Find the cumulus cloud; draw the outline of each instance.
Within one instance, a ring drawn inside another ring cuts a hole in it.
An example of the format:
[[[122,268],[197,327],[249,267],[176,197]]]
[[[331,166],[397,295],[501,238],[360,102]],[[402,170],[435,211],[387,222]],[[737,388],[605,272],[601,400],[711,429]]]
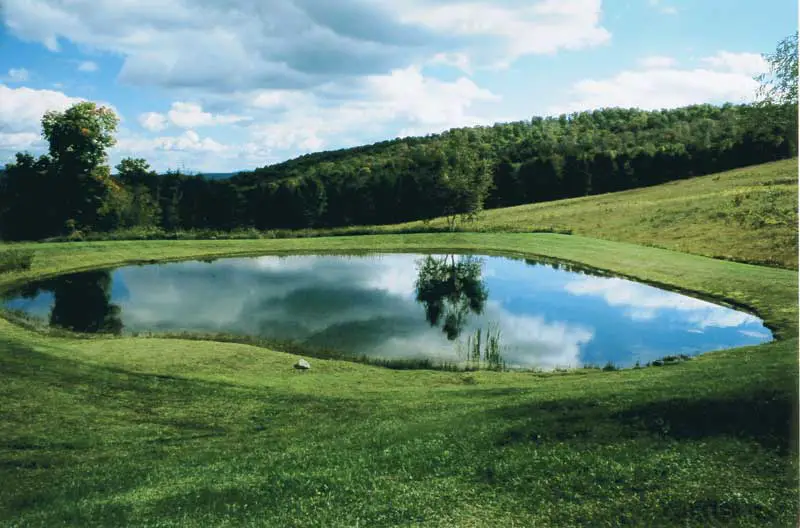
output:
[[[208,112],[204,112],[201,105],[185,102],[175,102],[167,114],[170,122],[181,128],[194,128],[206,126],[211,126],[234,123],[251,120],[251,117],[234,115],[214,115]]]
[[[170,135],[165,134],[154,136],[139,134],[123,128],[118,135],[117,144],[109,150],[110,163],[114,165],[125,157],[144,157],[154,169],[159,171],[179,167],[194,171],[213,172],[225,172],[272,163],[278,161],[271,149],[251,141],[237,142],[227,142],[203,135],[193,130],[187,130],[180,134]]]
[[[157,132],[163,130],[167,127],[167,118],[162,114],[154,112],[147,112],[140,115],[138,119],[141,126],[147,130],[153,132]]]
[[[0,152],[5,151],[9,151],[8,154],[20,151],[28,150],[34,147],[42,145],[43,141],[40,134],[29,132],[11,132],[13,133],[0,132]]]
[[[69,96],[60,91],[28,88],[24,87],[12,88],[0,83],[0,162],[13,159],[14,154],[19,151],[41,152],[46,149],[46,144],[41,137],[41,120],[46,111],[63,111],[75,104],[84,101],[84,98]],[[99,102],[100,106],[106,106],[119,115],[117,109],[109,103]]]
[[[45,112],[51,110],[61,111],[82,100],[78,98],[70,97],[59,91],[33,89],[25,87],[13,88],[0,84],[0,150],[8,150],[3,157],[7,158],[16,151],[28,149],[43,145],[40,136],[41,120]]]
[[[494,2],[449,2],[437,5],[430,2],[410,2],[400,16],[403,21],[422,25],[438,32],[458,35],[463,37],[494,38],[502,42],[504,51],[498,62],[504,66],[520,56],[535,54],[551,54],[561,49],[578,49],[602,44],[610,40],[610,33],[600,25],[601,0],[545,0],[536,3],[520,2],[501,4]],[[471,49],[472,53],[478,53],[477,49]]]
[[[18,37],[39,42],[53,50],[59,50],[59,38],[124,56],[120,77],[124,82],[172,87],[191,87],[229,92],[245,87],[278,89],[317,86],[333,79],[377,74],[423,62],[433,56],[456,58],[462,66],[467,54],[477,56],[480,62],[507,64],[519,56],[582,48],[607,42],[611,35],[600,24],[601,0],[509,0],[503,3],[429,0],[403,0],[381,3],[358,0],[278,0],[257,3],[250,0],[201,1],[178,0],[166,3],[156,1],[74,0],[66,4],[57,0],[5,0],[3,14],[7,27]]]
[[[668,65],[664,58],[646,58],[640,63],[644,68],[624,71],[605,79],[585,79],[574,84],[569,91],[571,99],[568,103],[554,106],[549,109],[550,114],[556,114],[610,107],[636,107],[649,110],[684,106],[693,104],[729,102],[738,103],[753,101],[758,85],[753,76],[763,67],[758,55],[751,53],[738,53],[720,52],[714,56],[701,59],[703,66],[691,69],[676,68],[674,64]]]
[[[387,75],[368,76],[362,87],[361,99],[345,101],[337,105],[326,105],[324,100],[312,94],[295,93],[292,97],[303,104],[292,105],[278,119],[253,124],[250,129],[254,141],[273,149],[298,149],[304,152],[327,147],[332,139],[341,140],[342,136],[357,131],[363,134],[375,133],[389,124],[398,124],[402,127],[414,127],[421,132],[438,132],[454,127],[481,124],[488,120],[469,112],[475,104],[500,100],[498,96],[478,86],[471,80],[465,77],[449,82],[424,76],[419,67],[412,67],[395,70]],[[277,104],[290,96],[280,91],[273,99],[265,92],[260,92],[258,97],[262,104],[268,102]]]
[[[765,59],[759,53],[733,53],[725,51],[720,51],[714,56],[703,58],[702,61],[713,69],[752,77],[761,73],[768,71],[769,66]]]
[[[125,137],[120,138],[116,147],[117,150],[134,152],[139,151],[150,151],[157,150],[170,151],[219,153],[228,149],[227,146],[209,137],[202,137],[196,132],[192,130],[187,130],[183,134],[176,136],[161,136],[153,138],[147,138]]]
[[[217,115],[204,111],[201,105],[194,103],[177,101],[173,103],[166,115],[155,112],[147,112],[139,115],[139,122],[142,127],[150,131],[157,132],[165,129],[170,124],[186,129],[229,124],[252,120],[252,116],[226,115]]]

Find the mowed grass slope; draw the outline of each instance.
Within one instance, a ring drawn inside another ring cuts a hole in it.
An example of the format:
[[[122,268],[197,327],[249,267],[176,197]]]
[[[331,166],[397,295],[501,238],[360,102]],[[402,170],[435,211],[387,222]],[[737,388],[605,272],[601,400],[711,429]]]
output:
[[[794,158],[660,185],[615,193],[489,210],[485,211],[479,220],[463,225],[465,229],[496,231],[528,231],[546,229],[571,230],[574,234],[655,246],[719,258],[786,267],[796,269],[798,261],[798,186],[798,159]],[[430,225],[444,227],[445,221],[437,218]],[[420,226],[421,221],[400,225],[406,227]]]
[[[294,356],[245,345],[164,339],[110,338],[79,339],[48,337],[0,322],[0,526],[713,526],[793,526],[797,518],[797,275],[794,271],[729,262],[655,248],[576,236],[544,234],[457,233],[281,240],[117,242],[25,245],[37,250],[31,271],[0,276],[0,286],[54,273],[142,260],[289,252],[450,250],[562,258],[749,306],[763,317],[782,340],[768,345],[712,353],[679,365],[613,372],[525,373],[398,371],[338,361],[313,360],[311,372],[293,371]]]

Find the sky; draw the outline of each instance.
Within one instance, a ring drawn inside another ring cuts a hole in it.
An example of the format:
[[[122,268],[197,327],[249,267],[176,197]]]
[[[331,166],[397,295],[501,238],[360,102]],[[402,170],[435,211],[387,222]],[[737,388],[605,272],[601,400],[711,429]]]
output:
[[[797,1],[789,0],[391,0],[0,0],[0,164],[12,160],[16,151],[45,152],[39,121],[46,110],[62,110],[83,99],[112,107],[120,118],[116,145],[108,154],[112,166],[124,157],[144,157],[157,171],[180,168],[190,171],[223,172],[252,169],[311,152],[367,144],[392,138],[440,132],[454,127],[484,125],[614,106],[659,109],[698,103],[748,102],[758,86],[753,77],[767,68],[762,56],[797,29]]]

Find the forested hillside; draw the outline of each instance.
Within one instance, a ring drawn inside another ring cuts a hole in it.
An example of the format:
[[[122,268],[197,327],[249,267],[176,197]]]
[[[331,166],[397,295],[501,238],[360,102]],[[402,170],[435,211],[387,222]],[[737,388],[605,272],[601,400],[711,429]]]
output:
[[[439,183],[454,171],[481,171],[485,162],[492,181],[486,201],[487,208],[515,205],[635,188],[789,157],[796,148],[785,120],[773,120],[765,109],[730,105],[699,105],[674,110],[648,111],[616,108],[484,127],[457,129],[429,137],[398,139],[364,147],[308,155],[234,177],[235,186],[255,199],[251,202],[268,206],[243,220],[259,227],[289,227],[389,223],[441,215],[435,196]],[[319,208],[319,201],[326,199],[327,207]]]

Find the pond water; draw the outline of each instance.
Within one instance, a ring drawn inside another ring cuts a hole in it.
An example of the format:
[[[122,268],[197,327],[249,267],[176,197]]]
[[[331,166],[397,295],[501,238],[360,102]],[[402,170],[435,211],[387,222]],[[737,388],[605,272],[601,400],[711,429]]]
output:
[[[549,369],[611,364],[621,367],[648,362],[668,355],[691,354],[770,341],[773,336],[757,317],[719,305],[623,279],[582,271],[567,265],[497,257],[454,255],[385,254],[361,256],[268,256],[134,266],[63,276],[33,284],[5,295],[4,306],[47,320],[49,324],[83,332],[164,332],[187,331],[234,333],[382,358],[425,358],[459,364],[469,357],[480,328],[482,347],[510,367]],[[486,347],[488,334],[496,346]]]

